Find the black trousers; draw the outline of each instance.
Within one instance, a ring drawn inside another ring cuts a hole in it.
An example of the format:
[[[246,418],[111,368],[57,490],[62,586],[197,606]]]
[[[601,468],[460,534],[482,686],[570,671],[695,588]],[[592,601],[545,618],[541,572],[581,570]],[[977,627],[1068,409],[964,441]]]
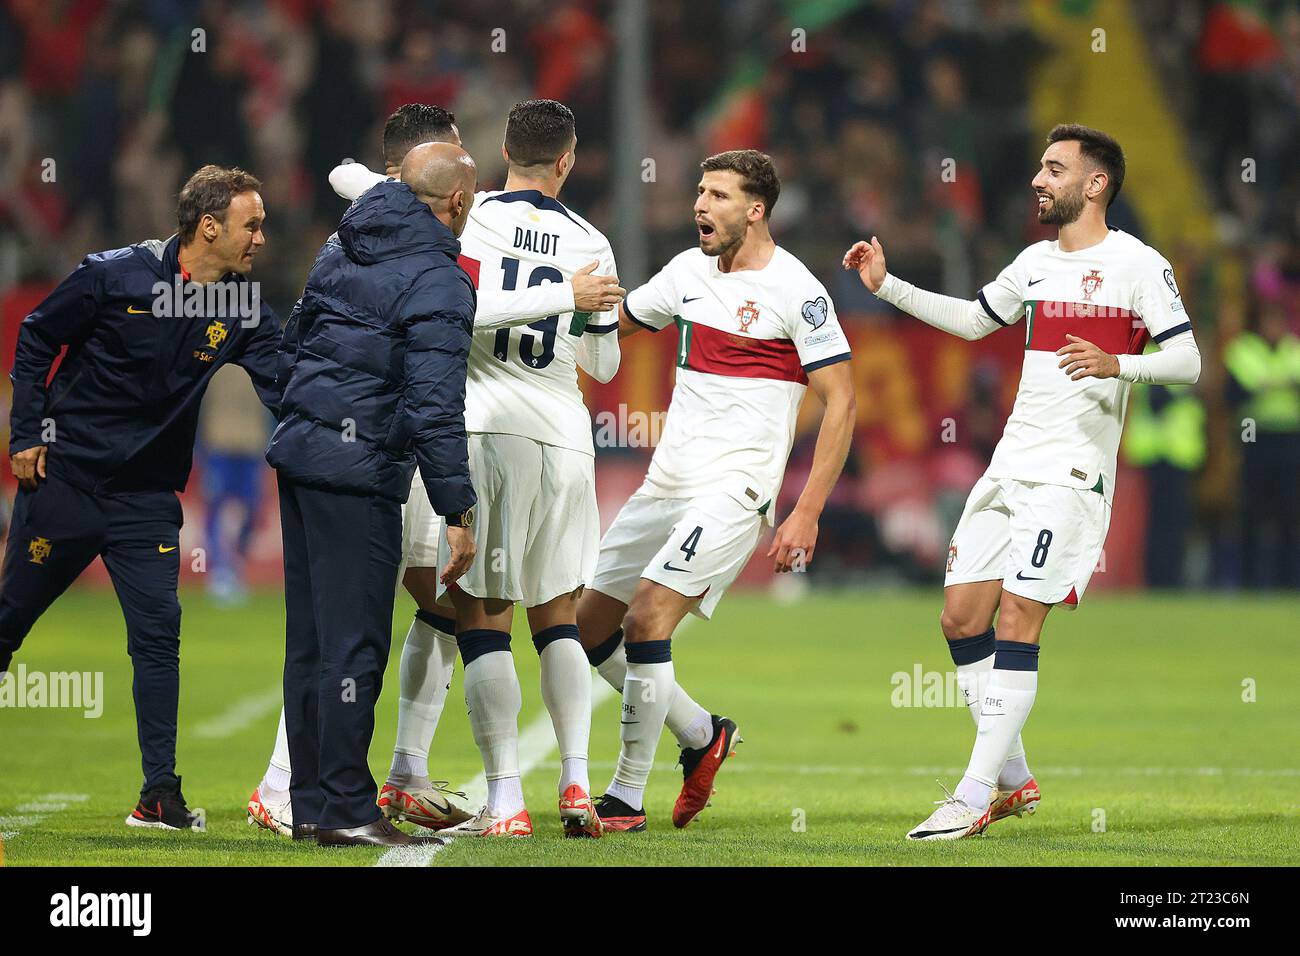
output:
[[[401,547],[401,505],[391,500],[310,489],[279,477],[279,490],[285,566],[286,636],[284,691],[286,728],[292,765],[291,799],[295,824],[315,822],[322,828],[351,828],[369,824],[379,817],[376,785],[366,761],[374,727],[374,708],[380,694],[391,642],[392,617]]]
[[[1248,588],[1275,588],[1292,589],[1300,586],[1300,480],[1300,434],[1293,432],[1272,432],[1260,430],[1254,443],[1242,443],[1243,465],[1241,496],[1242,546],[1242,584]]]
[[[177,595],[180,558],[179,533],[183,518],[179,500],[172,491],[103,494],[95,495],[52,476],[41,480],[34,491],[18,490],[0,580],[0,672],[5,670],[37,620],[98,555],[103,558],[126,620],[128,652],[134,665],[133,692],[144,779],[142,790],[175,784],[175,754],[179,683],[179,643],[181,611]]]
[[[1187,531],[1193,525],[1192,473],[1165,462],[1158,462],[1147,467],[1148,508],[1145,565],[1146,583],[1149,588],[1176,589],[1186,586],[1184,575]]]

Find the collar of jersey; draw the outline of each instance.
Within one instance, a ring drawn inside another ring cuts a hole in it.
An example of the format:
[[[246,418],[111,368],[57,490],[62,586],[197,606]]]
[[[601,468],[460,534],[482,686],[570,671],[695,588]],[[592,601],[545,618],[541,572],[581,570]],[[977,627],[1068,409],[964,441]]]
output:
[[[712,277],[723,278],[765,273],[774,263],[778,255],[782,253],[782,248],[779,244],[775,244],[774,254],[767,264],[760,269],[749,269],[735,270],[724,273],[719,269],[719,256],[707,256]]]
[[[528,189],[500,193],[487,197],[483,202],[499,201],[504,202],[526,202],[539,209],[549,210],[562,214],[576,225],[583,228],[572,216],[564,205],[554,198],[546,195],[535,189]]]
[[[1109,227],[1105,237],[1099,242],[1089,247],[1080,250],[1068,251],[1062,250],[1059,245],[1059,235],[1056,241],[1057,245],[1054,251],[1061,255],[1074,257],[1076,256],[1081,257],[1089,255],[1094,255],[1105,246],[1108,241],[1120,231],[1117,227]]]

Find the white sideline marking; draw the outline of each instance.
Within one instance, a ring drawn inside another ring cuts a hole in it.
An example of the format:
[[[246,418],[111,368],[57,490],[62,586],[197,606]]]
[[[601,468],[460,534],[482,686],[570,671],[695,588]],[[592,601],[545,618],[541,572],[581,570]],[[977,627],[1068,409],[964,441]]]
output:
[[[50,793],[37,797],[32,801],[15,806],[15,815],[0,816],[0,840],[8,841],[20,835],[22,827],[31,827],[50,814],[60,812],[72,804],[86,802],[89,798],[88,794]]]
[[[549,714],[543,709],[542,713],[523,730],[519,739],[519,762],[521,778],[526,777],[531,771],[547,764],[546,760],[558,746]],[[374,865],[380,867],[426,867],[447,844],[430,846],[410,847],[394,847],[385,852]],[[469,807],[478,807],[486,801],[487,787],[485,774],[481,771],[472,780],[456,789],[464,791]],[[608,699],[615,696],[613,689],[601,679],[595,678],[592,685],[591,703],[593,712]],[[557,762],[553,764],[557,769],[561,765]]]
[[[726,765],[725,773],[754,773],[807,776],[828,775],[857,776],[958,776],[964,773],[965,767],[919,766],[906,767],[861,765],[804,765],[758,762],[743,759],[743,751],[741,758]],[[1254,768],[1131,766],[1060,767],[1036,766],[1032,770],[1036,776],[1110,776],[1281,777],[1300,777],[1300,768]],[[677,768],[678,764],[656,763],[653,769],[657,771],[670,771]],[[613,768],[615,764],[609,761],[592,761],[590,768]],[[539,769],[553,769],[561,766],[558,762],[550,761],[538,765]]]
[[[241,699],[225,712],[199,725],[193,732],[197,737],[205,739],[219,739],[228,737],[251,726],[269,714],[279,710],[283,703],[283,685],[277,685],[267,691]]]

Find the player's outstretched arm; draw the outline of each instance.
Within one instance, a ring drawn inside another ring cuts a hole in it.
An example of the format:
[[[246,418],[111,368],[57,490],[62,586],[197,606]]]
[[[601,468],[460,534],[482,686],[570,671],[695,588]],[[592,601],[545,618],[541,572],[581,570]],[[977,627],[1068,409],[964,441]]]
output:
[[[614,318],[614,312],[591,315],[578,343],[576,359],[580,368],[598,382],[603,384],[611,381],[618,371],[621,359],[618,332],[620,326]]]
[[[856,401],[849,360],[816,369],[809,374],[809,385],[825,405],[809,477],[794,509],[778,529],[767,556],[775,559],[775,569],[779,574],[811,563],[816,544],[819,518],[828,497],[842,471],[849,449],[856,420]]]
[[[1166,385],[1179,384],[1194,384],[1200,379],[1201,357],[1192,332],[1188,331],[1179,334],[1159,344],[1160,351],[1143,355],[1111,355],[1094,344],[1074,335],[1067,334],[1067,344],[1055,353],[1062,357],[1058,366],[1074,381],[1091,376],[1099,379],[1118,378],[1124,381]]]
[[[339,196],[353,202],[361,195],[375,185],[386,180],[386,176],[372,171],[362,163],[344,163],[334,168],[329,175],[330,185]]]
[[[1003,323],[990,317],[979,301],[969,301],[920,289],[887,272],[883,248],[874,235],[870,242],[858,241],[846,252],[843,259],[843,268],[857,272],[865,287],[878,297],[934,327],[968,340],[979,339],[1003,327]]]
[[[618,307],[626,293],[619,285],[617,276],[612,274],[594,274],[599,262],[593,261],[576,273],[571,281],[558,283],[545,282],[539,285],[517,290],[479,290],[475,321],[475,331],[487,331],[523,325],[555,315],[604,312]]]
[[[643,331],[646,327],[638,323],[632,319],[627,311],[625,304],[621,304],[618,311],[618,336],[620,340],[630,335]]]
[[[618,371],[621,355],[619,344],[619,311],[625,292],[616,286],[607,299],[609,304],[597,310],[579,310],[570,325],[570,332],[580,335],[576,351],[577,365],[601,384],[609,382]],[[606,247],[598,263],[593,263],[578,274],[591,279],[593,270],[599,263],[602,271],[616,277],[617,269],[612,252]]]

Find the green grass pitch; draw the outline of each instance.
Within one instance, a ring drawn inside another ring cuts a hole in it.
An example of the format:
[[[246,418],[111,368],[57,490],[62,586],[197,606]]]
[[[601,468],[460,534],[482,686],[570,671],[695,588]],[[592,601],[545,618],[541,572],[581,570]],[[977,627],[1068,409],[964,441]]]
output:
[[[974,727],[961,707],[897,707],[893,674],[950,669],[937,623],[942,595],[938,590],[820,593],[783,605],[761,594],[730,594],[711,623],[693,622],[675,642],[678,677],[698,701],[737,720],[746,742],[720,774],[714,806],[685,831],[673,830],[669,815],[680,781],[672,738],[665,732],[647,796],[651,832],[582,842],[562,840],[555,805],[556,756],[553,750],[524,780],[536,833],[532,840],[455,841],[434,856],[430,865],[1280,865],[1296,863],[1300,836],[1300,662],[1295,641],[1300,601],[1293,597],[1091,596],[1078,613],[1053,612],[1046,626],[1039,696],[1023,737],[1044,798],[1035,817],[998,823],[981,839],[913,846],[902,838],[941,795],[936,777],[953,786],[969,752]],[[280,595],[267,592],[238,609],[219,609],[197,590],[184,593],[179,765],[190,806],[206,811],[207,832],[163,833],[124,827],[140,778],[123,624],[111,592],[68,593],[40,622],[17,660],[30,671],[104,671],[105,707],[98,720],[67,709],[0,709],[0,822],[7,865],[374,865],[381,850],[325,850],[293,843],[246,825],[244,803],[265,767],[275,729],[283,615]],[[461,784],[482,770],[465,718],[459,667],[429,763],[434,775]],[[370,761],[377,780],[386,773],[394,728],[398,648],[413,606],[403,594],[398,603],[393,652]],[[618,706],[608,697],[595,711],[591,748],[593,789],[602,793],[617,754]],[[545,718],[537,690],[537,660],[520,617],[514,647],[524,692],[521,726]]]

